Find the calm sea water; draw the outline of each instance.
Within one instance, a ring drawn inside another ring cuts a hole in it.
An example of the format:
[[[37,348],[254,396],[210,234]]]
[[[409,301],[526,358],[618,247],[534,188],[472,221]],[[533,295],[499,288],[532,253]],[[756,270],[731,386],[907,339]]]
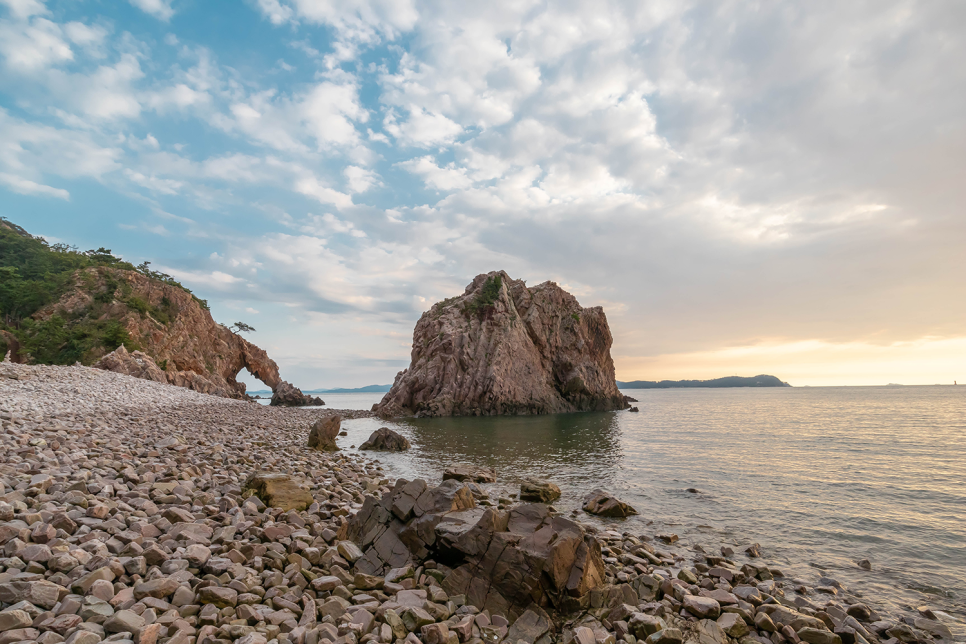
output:
[[[495,491],[518,491],[519,480],[535,475],[556,481],[565,495],[555,506],[566,511],[579,507],[582,497],[594,487],[605,487],[636,507],[642,515],[620,523],[626,529],[646,534],[674,532],[685,542],[706,546],[762,544],[767,560],[781,566],[787,575],[812,581],[825,574],[862,593],[871,603],[898,609],[926,605],[966,617],[966,387],[931,387],[626,390],[639,401],[640,412],[591,413],[530,417],[411,419],[389,423],[375,419],[347,420],[342,446],[358,445],[376,428],[387,424],[409,438],[414,448],[406,453],[376,455],[393,476],[439,480],[443,467],[458,461],[495,466],[499,476]],[[367,409],[383,394],[348,394],[325,397],[331,407]],[[854,563],[866,557],[874,563],[872,572],[860,570]]]

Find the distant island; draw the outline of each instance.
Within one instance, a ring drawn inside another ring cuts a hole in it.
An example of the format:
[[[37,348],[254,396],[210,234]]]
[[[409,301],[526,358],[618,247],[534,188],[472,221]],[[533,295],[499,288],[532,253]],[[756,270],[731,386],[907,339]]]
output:
[[[390,391],[391,385],[372,385],[356,388],[339,388],[323,389],[305,390],[304,393],[321,394],[365,393],[384,393]],[[253,394],[272,393],[269,391],[264,391],[256,390],[249,392]]]
[[[635,381],[625,382],[617,381],[618,387],[622,389],[656,389],[679,388],[723,388],[746,387],[790,387],[791,385],[771,375],[759,375],[752,377],[743,377],[735,376],[706,380],[688,380],[672,381],[668,380],[656,381]]]

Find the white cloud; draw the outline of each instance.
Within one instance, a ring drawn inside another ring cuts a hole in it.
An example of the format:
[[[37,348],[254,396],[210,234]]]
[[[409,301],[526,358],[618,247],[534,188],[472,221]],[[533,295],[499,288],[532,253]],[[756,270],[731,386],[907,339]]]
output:
[[[132,5],[160,20],[167,22],[174,15],[174,11],[171,5],[171,0],[129,0]]]
[[[49,13],[42,0],[2,0],[2,4],[6,5],[9,10],[14,17],[22,20],[34,15],[43,15]]]
[[[55,64],[74,59],[72,49],[64,39],[59,25],[43,18],[35,18],[29,23],[12,23],[0,20],[0,52],[3,56],[8,67],[22,73],[27,73],[39,70]]]
[[[431,156],[424,156],[396,164],[408,171],[421,177],[428,187],[441,191],[449,191],[468,188],[472,185],[472,181],[468,178],[465,168],[459,168],[452,164],[443,168],[439,167]]]
[[[366,191],[375,185],[380,185],[379,176],[373,171],[357,166],[347,166],[343,172],[346,177],[349,189],[354,193],[361,193]]]
[[[302,194],[313,198],[324,204],[329,204],[334,205],[338,208],[345,208],[352,205],[352,200],[350,196],[320,183],[318,179],[314,177],[305,177],[295,182],[295,190]]]
[[[69,200],[70,196],[69,191],[44,185],[22,177],[2,172],[0,172],[0,182],[16,193],[27,195],[32,195],[51,196],[65,200]]]
[[[383,125],[384,129],[403,144],[421,147],[426,147],[451,144],[463,131],[463,127],[441,114],[427,111],[418,106],[412,105],[408,111],[408,117],[400,123],[393,109],[387,112]]]

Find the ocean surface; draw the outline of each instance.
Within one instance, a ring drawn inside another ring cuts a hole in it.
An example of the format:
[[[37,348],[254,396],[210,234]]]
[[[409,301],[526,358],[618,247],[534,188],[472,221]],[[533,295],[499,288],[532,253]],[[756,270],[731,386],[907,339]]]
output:
[[[413,419],[391,422],[369,419],[345,421],[343,447],[358,446],[376,428],[387,425],[407,436],[414,448],[404,454],[365,453],[384,464],[390,475],[439,481],[443,467],[461,461],[493,466],[499,476],[492,492],[518,492],[520,480],[531,475],[557,482],[565,495],[555,506],[564,512],[579,507],[583,496],[595,487],[607,488],[638,509],[642,515],[622,521],[608,520],[613,527],[643,534],[676,533],[683,542],[713,548],[761,543],[766,560],[782,568],[787,576],[813,582],[826,575],[863,594],[871,604],[901,610],[926,605],[966,620],[966,386],[862,387],[629,390],[624,393],[638,399],[639,412],[591,413],[528,417]],[[367,409],[384,394],[324,395],[328,407]],[[953,627],[959,641],[966,635],[966,621]],[[868,557],[873,570],[860,570],[854,562]]]

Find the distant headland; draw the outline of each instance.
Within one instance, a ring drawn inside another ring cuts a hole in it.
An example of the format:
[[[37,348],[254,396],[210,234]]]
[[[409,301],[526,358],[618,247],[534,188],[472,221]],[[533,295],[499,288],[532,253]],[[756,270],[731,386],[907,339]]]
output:
[[[758,375],[750,377],[731,376],[708,380],[686,380],[672,381],[668,380],[656,381],[633,381],[627,382],[617,381],[618,387],[622,389],[655,389],[678,388],[723,388],[746,387],[790,387],[791,385],[771,375]]]

